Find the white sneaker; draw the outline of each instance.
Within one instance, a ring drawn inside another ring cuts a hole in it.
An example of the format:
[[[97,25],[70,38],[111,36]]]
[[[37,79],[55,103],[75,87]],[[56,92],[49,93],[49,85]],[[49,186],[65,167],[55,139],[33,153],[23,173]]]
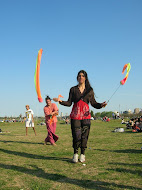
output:
[[[79,162],[78,161],[78,154],[77,153],[73,155],[73,157],[72,161],[75,163]]]
[[[80,162],[85,162],[85,156],[86,155],[82,154],[80,156]]]

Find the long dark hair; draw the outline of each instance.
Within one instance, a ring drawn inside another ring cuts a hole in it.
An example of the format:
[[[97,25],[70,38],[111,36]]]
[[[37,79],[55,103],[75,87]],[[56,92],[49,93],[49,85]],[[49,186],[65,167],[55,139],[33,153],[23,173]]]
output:
[[[78,72],[77,79],[78,82],[78,78],[81,72],[82,73],[83,73],[85,77],[86,81],[85,79],[85,87],[87,91],[93,89],[90,84],[88,77],[87,72],[83,70],[81,70]]]

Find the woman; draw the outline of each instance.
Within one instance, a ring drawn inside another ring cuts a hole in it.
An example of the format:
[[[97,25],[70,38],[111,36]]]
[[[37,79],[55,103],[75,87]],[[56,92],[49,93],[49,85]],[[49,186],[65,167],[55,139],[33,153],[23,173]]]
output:
[[[74,154],[73,157],[73,162],[78,162],[78,151],[79,147],[81,149],[80,162],[84,162],[85,160],[85,149],[87,148],[87,144],[90,128],[91,123],[90,121],[91,115],[89,111],[89,102],[95,108],[99,109],[106,106],[106,104],[105,102],[101,103],[97,103],[94,97],[94,94],[93,89],[90,85],[87,74],[84,70],[80,70],[77,76],[78,85],[73,87],[70,89],[68,101],[61,101],[60,98],[55,98],[52,100],[57,101],[62,105],[67,106],[71,106],[73,102],[74,103],[71,114],[70,113],[71,122],[71,126],[73,141]]]
[[[47,143],[48,142],[52,143],[50,144],[56,146],[55,142],[58,140],[58,136],[55,134],[56,128],[57,119],[56,115],[58,115],[58,109],[55,103],[51,103],[51,99],[48,95],[45,99],[47,105],[44,108],[45,119],[47,128],[48,134],[45,140],[45,146]]]

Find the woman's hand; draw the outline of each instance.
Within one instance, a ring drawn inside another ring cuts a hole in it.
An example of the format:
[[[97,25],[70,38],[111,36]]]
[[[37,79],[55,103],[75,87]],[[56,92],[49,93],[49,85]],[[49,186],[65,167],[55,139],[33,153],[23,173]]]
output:
[[[59,99],[62,97],[63,99],[63,96],[62,95],[58,95],[58,98],[54,98],[52,99],[56,102],[61,102],[63,101]]]
[[[53,98],[53,101],[58,102],[58,98]]]
[[[101,102],[101,107],[106,107],[107,104],[106,101],[102,103]]]

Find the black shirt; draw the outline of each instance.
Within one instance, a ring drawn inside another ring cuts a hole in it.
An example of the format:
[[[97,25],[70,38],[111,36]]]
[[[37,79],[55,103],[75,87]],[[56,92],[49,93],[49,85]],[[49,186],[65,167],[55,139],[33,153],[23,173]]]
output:
[[[86,89],[85,87],[85,91],[84,89],[83,93],[81,93],[78,87],[78,86],[79,85],[75,86],[70,89],[68,101],[64,101],[60,102],[61,105],[68,106],[68,107],[72,105],[72,103],[76,103],[80,100],[82,100],[86,103],[89,104],[89,102],[92,106],[93,107],[98,109],[102,108],[101,103],[97,103],[95,99],[93,89],[91,88],[87,90]]]

